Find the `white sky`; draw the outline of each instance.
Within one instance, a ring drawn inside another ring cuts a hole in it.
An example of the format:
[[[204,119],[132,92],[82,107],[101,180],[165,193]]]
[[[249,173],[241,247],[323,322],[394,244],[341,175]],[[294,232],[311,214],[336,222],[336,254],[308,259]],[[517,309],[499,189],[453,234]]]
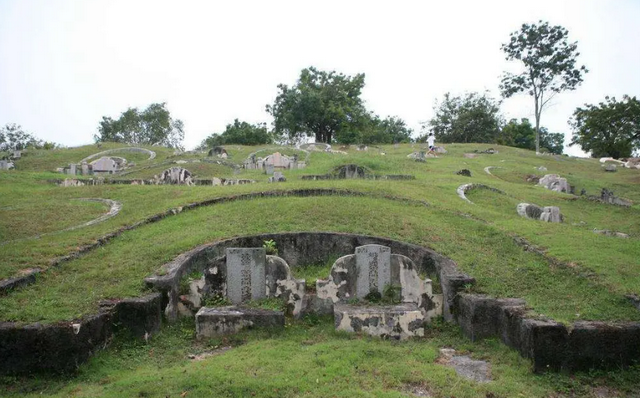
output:
[[[431,117],[434,101],[448,91],[454,94],[488,89],[498,98],[499,76],[510,67],[499,48],[522,23],[544,20],[567,27],[571,41],[579,41],[580,61],[591,71],[577,91],[561,94],[542,116],[542,125],[571,137],[567,121],[577,106],[603,101],[604,96],[640,95],[640,0],[512,1],[321,1],[219,1],[13,0],[0,0],[0,124],[17,123],[37,137],[71,146],[91,143],[102,115],[116,118],[128,107],[144,107],[154,102],[166,102],[173,117],[185,121],[185,145],[191,149],[212,132],[220,132],[235,118],[252,122],[272,122],[264,107],[275,99],[278,83],[294,84],[302,69],[309,66],[351,74],[366,73],[363,95],[369,109],[383,116],[396,115],[404,119],[414,130]],[[524,95],[504,101],[502,108],[506,118],[533,117],[533,99]],[[567,152],[579,154],[575,147]]]

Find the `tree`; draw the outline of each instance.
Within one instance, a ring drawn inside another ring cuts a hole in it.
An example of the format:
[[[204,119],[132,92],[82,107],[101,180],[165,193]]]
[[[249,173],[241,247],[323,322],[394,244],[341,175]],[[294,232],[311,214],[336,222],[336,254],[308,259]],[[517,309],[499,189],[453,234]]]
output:
[[[267,130],[266,123],[260,123],[255,125],[235,119],[233,124],[227,124],[225,131],[221,134],[213,134],[203,140],[199,149],[204,149],[226,144],[249,145],[256,145],[269,144],[273,143],[273,137]]]
[[[561,26],[550,26],[548,22],[539,21],[539,24],[523,24],[519,31],[511,33],[509,43],[503,44],[501,48],[506,53],[506,60],[520,60],[524,65],[524,69],[520,74],[504,73],[500,86],[503,97],[508,98],[519,92],[526,92],[534,98],[535,129],[536,133],[535,147],[538,154],[540,146],[540,122],[541,114],[545,107],[554,96],[563,91],[574,90],[583,82],[583,75],[588,72],[585,66],[576,67],[576,60],[579,54],[577,50],[577,42],[568,43],[568,31]]]
[[[335,135],[336,142],[342,144],[353,144],[357,143],[366,144],[381,144],[404,143],[411,142],[412,129],[407,127],[405,121],[396,116],[394,117],[389,116],[384,119],[373,113],[363,113],[351,129],[341,131]]]
[[[358,129],[358,124],[366,112],[360,97],[361,91],[364,86],[365,74],[358,74],[352,77],[334,71],[326,72],[311,67],[303,70],[297,83],[292,87],[282,84],[278,85],[279,93],[273,105],[266,105],[266,111],[274,117],[273,125],[275,134],[287,136],[292,140],[302,135],[315,136],[316,142],[331,143],[334,136],[349,130],[354,131]]]
[[[621,101],[617,101],[614,97],[605,97],[605,101],[595,105],[585,104],[585,108],[576,108],[570,123],[573,129],[572,139],[570,146],[578,144],[585,152],[591,152],[592,157],[601,157],[608,156],[616,158],[629,157],[635,151],[640,150],[640,102],[636,98],[625,95]]]
[[[41,140],[23,130],[21,126],[14,123],[10,124],[6,124],[3,128],[0,128],[0,151],[4,151],[23,150],[27,148],[42,149],[53,149],[59,146],[54,143]]]
[[[468,93],[463,96],[453,96],[449,93],[445,93],[443,101],[434,106],[435,115],[424,127],[435,134],[438,141],[447,143],[456,142],[467,143],[471,142],[494,143],[499,133],[502,120],[499,107],[501,103],[493,99],[486,93]]]
[[[169,111],[165,108],[166,103],[155,103],[148,106],[145,110],[141,112],[136,108],[130,108],[121,114],[120,118],[116,120],[105,116],[99,124],[98,130],[99,134],[93,136],[96,142],[103,142],[108,141],[113,142],[134,144],[163,145],[172,148],[182,148],[182,142],[184,139],[184,125],[182,121],[178,119],[172,119]]]
[[[519,123],[517,119],[511,119],[506,125],[502,127],[500,134],[496,141],[498,144],[517,147],[531,150],[535,150],[536,131],[527,118],[523,118]],[[549,133],[545,127],[540,127],[540,148],[555,154],[562,154],[564,147],[564,134],[560,133]]]

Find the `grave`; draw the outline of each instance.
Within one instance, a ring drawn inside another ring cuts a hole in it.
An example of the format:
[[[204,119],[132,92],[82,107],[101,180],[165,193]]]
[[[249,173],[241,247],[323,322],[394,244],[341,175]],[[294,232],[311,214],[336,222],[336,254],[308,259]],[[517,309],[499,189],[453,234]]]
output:
[[[156,183],[160,184],[183,185],[194,185],[191,172],[183,168],[179,167],[172,167],[162,172],[159,176],[156,177]]]
[[[516,209],[518,214],[522,217],[549,222],[561,223],[563,221],[563,217],[560,212],[559,208],[554,206],[550,206],[542,208],[536,205],[527,203],[519,203]]]
[[[235,306],[216,308],[201,307],[196,314],[197,337],[211,337],[218,334],[232,333],[247,327],[271,326],[284,327],[284,315],[283,311],[257,310],[242,306],[250,301],[268,298],[282,298],[294,316],[299,315],[304,294],[304,280],[298,281],[292,278],[288,264],[278,256],[267,256],[265,248],[226,248],[224,262],[219,261],[205,271],[204,276],[205,283],[201,291],[210,296],[223,296]],[[201,297],[194,297],[190,301],[201,301]]]
[[[284,182],[287,180],[281,172],[274,172],[274,174],[271,178],[270,176],[268,181],[269,183],[278,182]]]
[[[224,147],[219,146],[215,146],[210,150],[208,152],[208,156],[215,156],[223,158],[227,158],[228,154]]]
[[[316,284],[317,298],[321,300],[331,300],[334,304],[334,319],[336,329],[353,332],[361,332],[376,336],[404,339],[413,336],[424,336],[424,324],[433,317],[442,313],[442,295],[433,295],[430,279],[423,280],[418,276],[415,264],[407,257],[391,253],[391,249],[386,246],[371,244],[357,247],[354,254],[341,257],[333,264],[329,278],[325,280],[318,280]],[[360,301],[369,298],[382,297],[392,291],[398,287],[400,291],[399,303],[381,306],[350,304],[354,300]]]
[[[539,180],[538,184],[546,188],[558,192],[570,193],[570,188],[566,179],[559,176],[555,174],[547,174]]]
[[[605,165],[605,172],[616,172],[617,170],[617,168],[615,164],[614,164],[609,163]]]
[[[126,161],[124,158],[104,156],[90,163],[91,166],[94,173],[112,174],[120,171],[126,163]]]

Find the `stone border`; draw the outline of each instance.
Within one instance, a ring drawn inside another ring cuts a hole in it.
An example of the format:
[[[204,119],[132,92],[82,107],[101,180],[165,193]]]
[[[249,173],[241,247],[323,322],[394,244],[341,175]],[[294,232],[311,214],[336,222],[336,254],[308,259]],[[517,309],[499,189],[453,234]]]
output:
[[[384,180],[416,180],[415,176],[411,175],[378,175],[372,172],[368,167],[362,166],[355,164],[344,164],[333,168],[329,173],[321,175],[304,175],[300,177],[303,180],[328,180],[341,179],[337,177],[342,169],[350,166],[354,166],[361,169],[365,171],[364,177],[360,178],[352,178],[355,179],[361,179]]]
[[[490,170],[493,169],[503,169],[503,167],[495,166],[488,166],[484,168],[484,171],[488,174],[495,177],[500,178],[492,174]]]
[[[118,148],[111,149],[96,153],[85,158],[81,160],[78,164],[85,162],[89,162],[88,161],[94,158],[103,156],[112,153],[121,151],[130,152],[143,152],[149,154],[148,160],[153,160],[156,156],[156,152],[144,148],[136,147],[124,147]]]
[[[451,311],[457,292],[467,286],[475,283],[475,279],[459,271],[454,261],[437,253],[429,248],[381,237],[344,233],[318,232],[293,232],[287,233],[264,234],[238,237],[201,245],[178,256],[161,267],[159,271],[162,275],[153,275],[144,279],[147,285],[166,294],[172,309],[177,307],[180,278],[194,271],[202,272],[212,263],[224,260],[226,247],[262,247],[265,240],[274,240],[278,249],[278,256],[282,258],[294,269],[301,265],[322,262],[333,255],[344,255],[353,254],[356,247],[371,244],[377,244],[390,247],[393,254],[401,254],[413,260],[420,272],[438,277],[444,298],[443,313],[446,320],[452,320],[453,316]],[[177,315],[170,312],[169,317],[173,318]]]
[[[135,338],[147,338],[160,330],[161,322],[162,297],[159,292],[142,297],[102,302],[99,314],[86,316],[76,321],[43,325],[39,323],[25,325],[11,322],[0,322],[0,374],[20,375],[43,372],[64,373],[75,371],[79,365],[84,362],[97,351],[107,346],[116,332],[125,330]]]
[[[458,196],[462,199],[466,201],[471,204],[475,204],[467,198],[466,195],[467,192],[474,189],[487,189],[492,191],[498,193],[506,195],[506,193],[498,189],[483,184],[470,183],[464,184],[458,187],[456,191]]]
[[[122,208],[122,204],[120,202],[108,199],[98,198],[77,198],[76,200],[100,202],[109,206],[110,208],[108,212],[99,217],[79,225],[74,226],[61,230],[49,232],[43,234],[15,240],[0,242],[0,246],[21,241],[41,238],[41,237],[74,230],[85,227],[97,224],[107,220],[117,215]],[[2,292],[4,288],[3,283],[4,281],[0,280],[0,292]]]
[[[127,231],[135,229],[144,225],[157,222],[169,216],[178,214],[185,210],[189,210],[203,206],[207,206],[244,200],[280,197],[338,196],[346,196],[367,197],[397,201],[417,205],[430,206],[427,202],[423,201],[386,195],[374,195],[357,191],[341,189],[330,189],[318,188],[316,189],[304,189],[267,191],[219,197],[189,204],[162,212],[149,217],[143,220],[120,228],[99,238],[93,243],[82,246],[77,250],[67,255],[55,259],[50,262],[50,267],[57,267],[63,263],[77,258],[107,243]],[[40,268],[34,268],[35,272],[12,278],[0,280],[0,294],[6,294],[11,290],[18,287],[26,286],[36,281],[35,274],[43,272]]]
[[[465,335],[473,341],[489,337],[497,337],[508,346],[514,348],[524,357],[533,360],[534,372],[588,370],[594,368],[606,368],[617,369],[637,363],[640,356],[640,323],[627,322],[611,323],[588,321],[580,321],[567,326],[546,318],[535,319],[527,317],[526,301],[519,299],[498,299],[483,295],[473,294],[459,294],[455,304],[455,316]]]

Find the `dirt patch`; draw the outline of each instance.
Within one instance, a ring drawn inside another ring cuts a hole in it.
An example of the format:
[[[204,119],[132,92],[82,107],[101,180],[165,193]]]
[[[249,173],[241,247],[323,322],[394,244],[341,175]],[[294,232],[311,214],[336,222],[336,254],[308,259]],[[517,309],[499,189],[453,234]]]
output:
[[[212,351],[209,351],[198,354],[191,354],[187,357],[194,361],[201,361],[210,357],[220,355],[232,349],[233,348],[229,346],[227,347],[223,347],[216,349]]]

